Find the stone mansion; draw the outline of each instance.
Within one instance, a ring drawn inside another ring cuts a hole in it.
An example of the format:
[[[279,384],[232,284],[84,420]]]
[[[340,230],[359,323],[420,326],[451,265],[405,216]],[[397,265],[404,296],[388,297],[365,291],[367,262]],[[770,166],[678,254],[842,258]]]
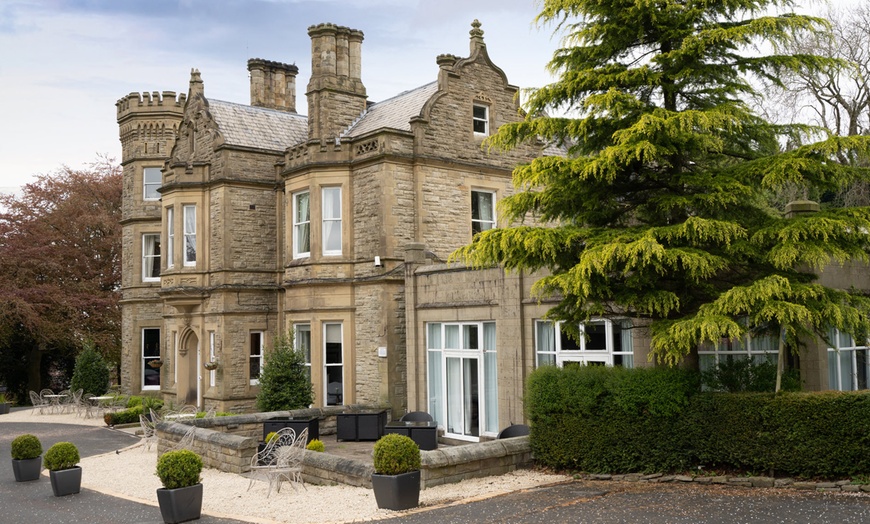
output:
[[[512,167],[538,156],[563,153],[541,142],[508,152],[489,150],[481,143],[502,124],[522,118],[517,89],[490,59],[478,21],[471,25],[469,56],[438,55],[435,81],[377,103],[368,102],[361,69],[362,31],[329,24],[311,26],[311,77],[306,89],[307,117],[296,113],[296,66],[262,59],[249,59],[251,105],[209,99],[200,72],[192,70],[188,93],[133,93],[116,102],[123,164],[122,388],[129,393],[152,392],[174,402],[240,412],[253,410],[260,370],[276,335],[294,331],[294,344],[305,352],[315,393],[314,407],[347,405],[390,406],[394,417],[413,410],[430,411],[448,436],[469,440],[492,437],[506,424],[523,421],[522,386],[535,365],[575,362],[609,365],[648,365],[648,337],[628,320],[588,322],[586,339],[577,344],[560,333],[558,325],[541,320],[552,304],[530,296],[534,277],[494,268],[474,271],[444,263],[452,252],[470,241],[475,232],[499,226],[497,201],[512,193]],[[800,356],[806,389],[847,389],[855,373],[866,354],[849,341],[835,353],[818,340]],[[748,341],[701,349],[690,360],[704,367],[729,354],[755,358],[770,355],[770,341]]]

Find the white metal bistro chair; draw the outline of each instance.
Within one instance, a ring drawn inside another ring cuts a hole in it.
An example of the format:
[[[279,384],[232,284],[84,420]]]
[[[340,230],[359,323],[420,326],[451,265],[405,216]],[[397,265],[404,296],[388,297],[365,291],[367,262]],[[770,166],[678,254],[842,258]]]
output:
[[[281,482],[286,481],[290,482],[295,491],[297,483],[305,487],[302,477],[302,462],[304,455],[308,432],[307,428],[297,435],[292,428],[281,428],[263,451],[255,454],[252,458],[248,492],[257,479],[267,480],[269,484],[266,498],[268,498],[274,486],[276,492],[280,492]]]

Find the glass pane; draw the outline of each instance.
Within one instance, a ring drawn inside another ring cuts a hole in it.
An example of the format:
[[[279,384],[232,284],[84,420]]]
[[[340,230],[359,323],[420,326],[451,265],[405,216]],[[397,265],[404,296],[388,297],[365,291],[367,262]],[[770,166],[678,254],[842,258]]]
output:
[[[626,368],[633,368],[633,355],[628,353],[623,354],[617,354],[613,356],[613,366],[620,366]]]
[[[555,354],[549,353],[538,353],[537,358],[537,365],[538,367],[547,365],[551,365],[556,366],[556,359]]]
[[[457,358],[446,358],[447,386],[447,418],[446,431],[449,433],[454,433],[461,434],[463,431],[462,406],[462,388],[461,361]]]
[[[309,364],[311,363],[311,338],[310,325],[306,324],[300,324],[295,326],[295,336],[294,340],[295,348],[302,351],[305,356],[305,362]]]
[[[561,328],[559,333],[561,346],[560,346],[562,351],[571,350],[580,350],[580,346],[577,341],[576,341],[565,332]]]
[[[828,372],[829,384],[828,388],[832,390],[842,390],[839,381],[838,352],[830,350],[828,352]]]
[[[343,404],[343,387],[342,366],[326,366],[325,370],[327,382],[327,405],[339,405]]]
[[[839,334],[839,348],[849,347],[853,347],[853,343],[851,335],[847,333],[840,331]]]
[[[464,434],[471,436],[479,436],[480,430],[479,408],[478,369],[478,359],[474,358],[467,358],[463,360],[463,381],[464,397],[463,401],[464,415]]]
[[[324,251],[331,252],[340,252],[342,247],[341,244],[341,221],[323,221],[323,237]]]
[[[428,374],[428,387],[429,409],[430,414],[438,421],[444,421],[442,390],[443,383],[442,355],[442,351],[428,351],[427,358]]]
[[[325,364],[342,364],[342,355],[341,324],[327,324],[325,327]]]
[[[842,390],[845,391],[851,391],[855,389],[853,379],[855,371],[853,364],[853,351],[842,350],[839,352],[840,368],[840,375]]]
[[[475,349],[475,350],[480,348],[479,342],[478,327],[477,325],[463,325],[463,349]]]
[[[428,323],[427,326],[427,349],[442,349],[441,336],[441,324],[437,323]]]
[[[856,383],[856,389],[861,390],[868,389],[868,366],[867,349],[854,350],[855,355]]]
[[[494,351],[486,351],[484,355],[484,401],[486,417],[485,422],[485,432],[498,432],[499,428],[498,419],[498,408],[497,353]]]
[[[487,119],[487,108],[484,106],[473,106],[473,117],[477,119]]]
[[[460,349],[460,339],[459,326],[454,324],[452,325],[446,325],[444,330],[445,336],[445,340],[444,349]]]
[[[585,324],[584,328],[585,334],[585,346],[586,350],[607,350],[606,327],[605,322],[593,322]]]
[[[143,357],[148,358],[160,358],[160,329],[143,329]]]

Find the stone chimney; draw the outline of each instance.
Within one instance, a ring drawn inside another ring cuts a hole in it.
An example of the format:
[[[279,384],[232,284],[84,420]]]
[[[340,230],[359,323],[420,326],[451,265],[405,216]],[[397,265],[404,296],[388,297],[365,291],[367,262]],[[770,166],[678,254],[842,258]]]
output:
[[[311,77],[307,88],[308,108],[309,138],[324,141],[331,141],[338,137],[349,125],[355,121],[366,108],[366,91],[361,79],[361,47],[364,36],[361,31],[331,24],[319,24],[308,29],[312,45],[312,64]]]
[[[248,69],[250,76],[251,105],[295,113],[296,109],[296,76],[298,72],[297,66],[283,63],[270,61],[257,58],[248,59]]]

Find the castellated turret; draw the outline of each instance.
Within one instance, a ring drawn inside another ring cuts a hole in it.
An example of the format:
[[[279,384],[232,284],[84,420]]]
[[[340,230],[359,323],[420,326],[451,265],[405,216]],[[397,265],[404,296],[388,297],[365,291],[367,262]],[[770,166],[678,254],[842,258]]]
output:
[[[271,61],[258,58],[248,59],[248,69],[250,76],[251,106],[261,107],[296,113],[296,77],[298,73],[298,67],[294,65]]]
[[[327,142],[339,137],[341,132],[357,119],[366,107],[366,91],[361,79],[361,49],[364,36],[361,31],[331,24],[319,24],[308,29],[312,47],[312,64],[311,77],[307,88],[308,108],[309,138]]]
[[[185,93],[177,96],[174,91],[131,93],[116,103],[120,139],[122,147],[122,163],[137,160],[163,158],[167,157],[177,135],[178,126],[182,119],[186,97]]]

